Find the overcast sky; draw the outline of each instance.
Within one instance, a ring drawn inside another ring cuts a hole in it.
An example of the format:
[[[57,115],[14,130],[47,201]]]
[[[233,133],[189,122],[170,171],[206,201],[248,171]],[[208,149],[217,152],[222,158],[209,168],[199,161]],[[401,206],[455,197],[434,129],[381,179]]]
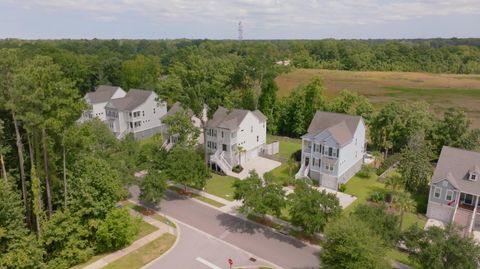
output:
[[[480,0],[295,0],[130,0],[0,0],[0,38],[12,37],[33,39],[42,38],[187,38],[236,39],[238,35],[238,22],[242,21],[244,39],[310,39],[333,38],[418,38],[441,37],[480,37]]]

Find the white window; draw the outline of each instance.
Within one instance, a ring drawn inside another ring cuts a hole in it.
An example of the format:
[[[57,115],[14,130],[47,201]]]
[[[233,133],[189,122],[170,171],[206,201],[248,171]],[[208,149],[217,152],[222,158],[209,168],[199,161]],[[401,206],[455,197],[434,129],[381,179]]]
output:
[[[325,170],[332,172],[333,172],[334,168],[335,167],[331,164],[326,163],[325,166]]]
[[[140,111],[135,112],[133,113],[133,117],[139,117],[140,115]]]
[[[434,197],[439,199],[441,195],[441,188],[436,186],[434,186]]]
[[[452,201],[453,199],[453,190],[448,190],[447,189],[446,194],[445,200],[448,201]]]

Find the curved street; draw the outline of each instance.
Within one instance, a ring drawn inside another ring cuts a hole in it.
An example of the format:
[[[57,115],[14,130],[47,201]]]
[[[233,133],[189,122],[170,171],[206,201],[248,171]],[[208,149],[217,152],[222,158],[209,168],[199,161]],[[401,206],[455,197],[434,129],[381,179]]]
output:
[[[227,214],[196,201],[169,191],[157,210],[162,213],[180,222],[181,238],[177,246],[179,250],[174,250],[147,268],[160,268],[160,265],[174,265],[178,268],[191,268],[182,265],[189,266],[193,264],[198,265],[193,268],[204,268],[200,262],[192,263],[192,259],[203,255],[212,260],[204,259],[210,262],[214,261],[218,263],[217,267],[204,267],[208,268],[227,268],[225,255],[237,255],[240,260],[250,258],[248,253],[258,260],[254,265],[262,265],[258,262],[262,260],[272,263],[274,267],[289,269],[311,269],[320,267],[318,257],[319,249],[306,244],[294,238],[277,233],[261,225]],[[203,245],[198,238],[199,235],[195,234],[195,230],[199,233],[205,233],[229,246],[233,246],[242,250],[241,252],[233,252],[224,246],[225,253],[215,251],[216,243]],[[134,201],[138,194],[138,187],[133,187],[130,191]],[[218,262],[214,255],[210,256],[210,252],[218,254]],[[166,264],[169,260],[172,259],[172,263]],[[175,260],[172,256],[176,256]]]

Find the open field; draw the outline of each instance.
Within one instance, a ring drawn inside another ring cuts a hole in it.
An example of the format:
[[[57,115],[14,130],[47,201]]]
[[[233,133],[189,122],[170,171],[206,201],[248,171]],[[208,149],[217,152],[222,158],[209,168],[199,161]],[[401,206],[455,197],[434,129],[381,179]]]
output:
[[[365,72],[315,69],[298,69],[286,74],[280,75],[277,80],[279,88],[278,96],[285,96],[298,85],[307,84],[311,78],[318,75],[323,78],[325,85],[325,96],[332,97],[336,95],[342,90],[346,89],[357,92],[367,97],[377,107],[381,106],[389,102],[396,101],[403,102],[424,100],[430,104],[433,111],[440,114],[449,107],[461,107],[466,111],[473,123],[474,127],[480,128],[480,79],[480,75],[466,75],[438,74],[407,72]]]

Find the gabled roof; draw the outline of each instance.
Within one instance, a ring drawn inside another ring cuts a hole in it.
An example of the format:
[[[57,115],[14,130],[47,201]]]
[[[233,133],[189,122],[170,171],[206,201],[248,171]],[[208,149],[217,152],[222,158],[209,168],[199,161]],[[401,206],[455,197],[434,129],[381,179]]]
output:
[[[478,195],[480,195],[480,178],[475,181],[468,180],[470,172],[476,167],[480,166],[480,153],[456,148],[445,146],[442,149],[435,171],[432,177],[432,183],[436,183],[447,180],[456,188],[467,193]]]
[[[248,110],[240,109],[235,109],[229,110],[223,107],[219,107],[212,117],[212,119],[207,122],[207,127],[212,128],[222,128],[232,130],[237,129],[242,121],[250,112],[261,122],[266,121],[266,117],[260,111],[256,110],[252,112]]]
[[[108,102],[118,89],[122,89],[121,88],[117,86],[101,85],[97,87],[96,88],[94,92],[90,92],[86,95],[91,104],[101,103],[106,102]]]
[[[185,111],[185,109],[180,102],[175,102],[165,115],[162,118],[162,119],[166,117],[174,115],[178,112]],[[192,110],[188,108],[186,111],[187,115],[190,117],[194,116],[194,114]]]
[[[330,133],[333,138],[340,144],[342,145],[353,139],[356,130],[362,118],[361,116],[357,116],[345,114],[331,112],[317,111],[309,126],[307,136],[312,137],[326,130]]]
[[[135,89],[131,89],[127,94],[126,96],[122,98],[114,99],[110,100],[109,104],[110,104],[115,108],[119,110],[126,111],[131,111],[133,110],[142,104],[147,100],[150,95],[154,94],[154,92],[152,91],[143,90]]]

